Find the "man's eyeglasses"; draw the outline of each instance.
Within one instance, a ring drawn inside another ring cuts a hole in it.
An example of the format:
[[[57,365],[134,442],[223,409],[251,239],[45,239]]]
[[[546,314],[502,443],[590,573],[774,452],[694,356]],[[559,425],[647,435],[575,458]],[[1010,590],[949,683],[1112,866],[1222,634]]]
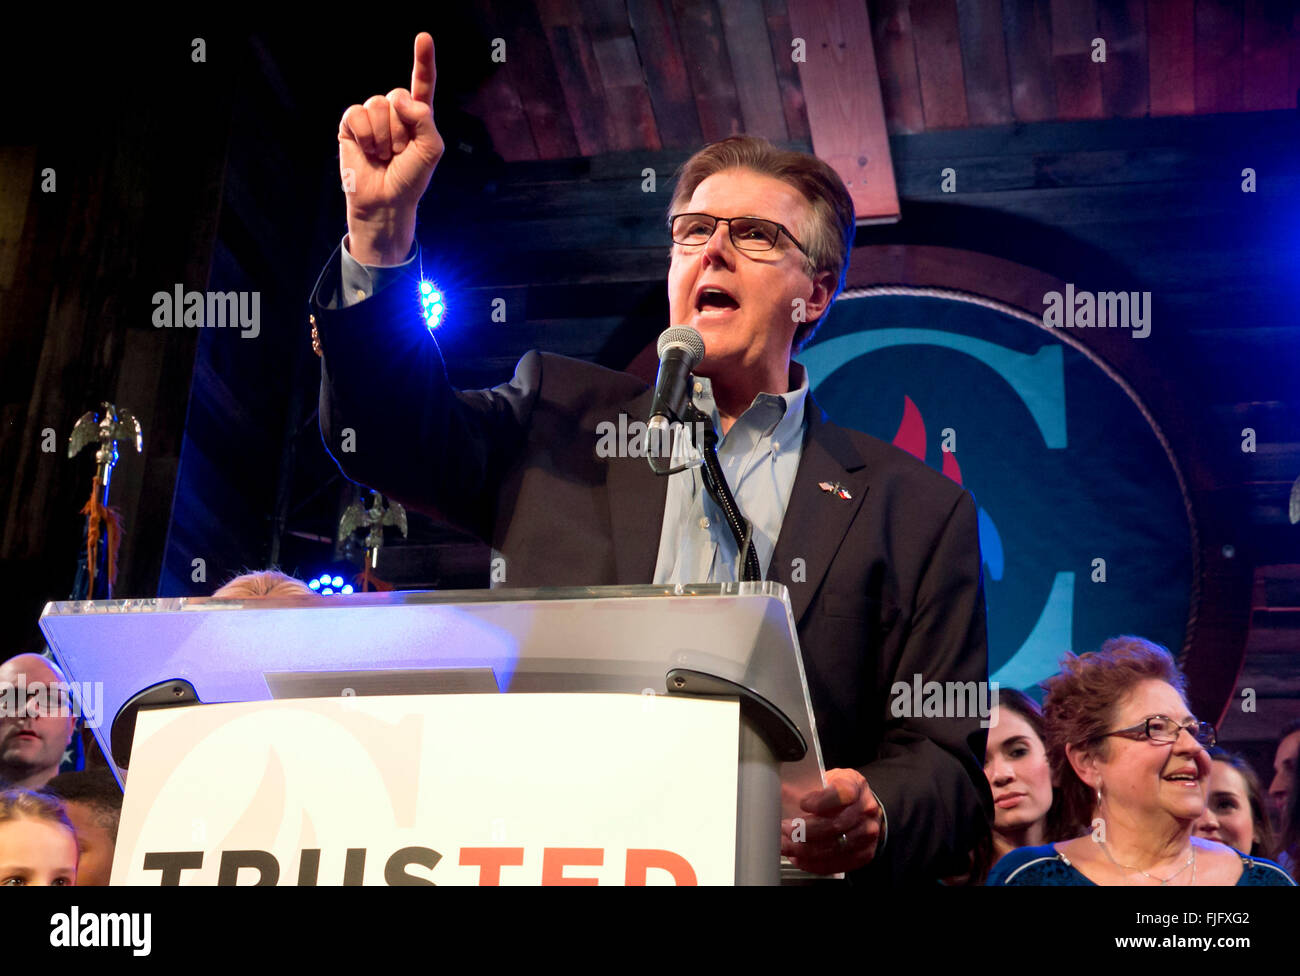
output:
[[[1120,736],[1136,740],[1148,740],[1158,743],[1167,744],[1175,742],[1182,731],[1187,731],[1197,743],[1207,747],[1214,746],[1216,739],[1216,730],[1212,724],[1193,719],[1181,725],[1170,717],[1159,715],[1145,719],[1142,723],[1128,728],[1105,733],[1097,737]]]
[[[690,246],[703,245],[710,240],[718,223],[723,220],[727,223],[732,244],[738,249],[748,251],[764,251],[774,249],[781,233],[785,234],[806,257],[807,252],[797,239],[780,223],[766,219],[748,216],[731,218],[722,218],[702,213],[682,213],[670,217],[671,234],[674,243]]]
[[[73,714],[72,709],[72,701],[67,693],[59,689],[52,688],[44,691],[29,691],[25,705],[22,713],[33,718],[62,717]]]

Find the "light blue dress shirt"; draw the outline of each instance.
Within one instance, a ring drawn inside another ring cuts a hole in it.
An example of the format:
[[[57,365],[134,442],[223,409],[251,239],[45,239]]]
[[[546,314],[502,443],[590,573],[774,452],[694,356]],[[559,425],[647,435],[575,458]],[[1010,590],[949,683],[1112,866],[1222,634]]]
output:
[[[410,255],[402,264],[394,266],[364,266],[349,254],[346,235],[340,247],[341,263],[341,284],[343,292],[341,307],[351,307],[390,284],[409,275],[418,255],[418,245],[413,245]]]
[[[768,572],[801,457],[808,382],[803,366],[792,362],[790,376],[791,391],[783,394],[760,393],[720,441],[717,450],[719,464],[740,510],[752,525],[752,537],[764,579]],[[699,465],[669,477],[654,583],[699,583],[738,580],[739,547],[720,509],[705,489]],[[715,430],[719,427],[718,414],[708,377],[695,377],[692,397],[697,408],[712,418]],[[674,467],[697,453],[679,448],[673,460]]]

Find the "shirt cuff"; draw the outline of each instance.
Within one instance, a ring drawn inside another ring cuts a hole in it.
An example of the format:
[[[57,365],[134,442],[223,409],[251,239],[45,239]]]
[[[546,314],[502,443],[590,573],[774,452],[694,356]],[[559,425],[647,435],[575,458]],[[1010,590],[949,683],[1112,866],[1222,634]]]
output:
[[[888,823],[887,812],[882,801],[876,792],[872,790],[873,795],[881,811],[881,830],[876,849],[876,857],[882,852],[886,844],[888,829]]]
[[[419,253],[418,243],[413,243],[411,252],[402,264],[391,266],[362,265],[348,251],[348,238],[345,234],[340,250],[341,271],[342,307],[347,308],[355,305],[400,279],[407,277]]]

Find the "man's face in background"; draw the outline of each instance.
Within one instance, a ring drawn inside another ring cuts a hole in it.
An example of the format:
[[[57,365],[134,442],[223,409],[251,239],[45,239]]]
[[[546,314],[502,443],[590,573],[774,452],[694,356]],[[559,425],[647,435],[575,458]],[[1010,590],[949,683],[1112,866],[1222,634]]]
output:
[[[20,677],[30,693],[32,684],[40,685],[35,694],[27,693],[25,701],[17,702],[16,714],[0,714],[0,783],[37,789],[57,773],[59,764],[72,736],[75,721],[70,703],[61,689],[51,690],[51,684],[62,683],[62,676],[42,656],[31,654],[19,655],[0,665],[0,688],[19,687]]]

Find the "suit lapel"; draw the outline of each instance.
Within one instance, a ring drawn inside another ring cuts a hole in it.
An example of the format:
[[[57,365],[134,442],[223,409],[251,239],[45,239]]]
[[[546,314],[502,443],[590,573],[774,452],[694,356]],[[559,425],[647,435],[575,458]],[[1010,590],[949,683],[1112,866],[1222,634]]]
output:
[[[667,491],[667,478],[655,475],[644,457],[616,457],[608,461],[606,483],[616,566],[616,584],[624,585],[652,583],[657,560]],[[647,416],[653,396],[652,390],[622,406],[629,425]]]
[[[807,427],[800,461],[767,577],[788,586],[796,626],[801,622],[868,490],[869,473],[861,456],[842,428],[828,422],[810,392],[806,402]],[[820,487],[822,483],[843,487],[851,497],[847,499]],[[795,559],[802,559],[802,574],[797,573]]]

